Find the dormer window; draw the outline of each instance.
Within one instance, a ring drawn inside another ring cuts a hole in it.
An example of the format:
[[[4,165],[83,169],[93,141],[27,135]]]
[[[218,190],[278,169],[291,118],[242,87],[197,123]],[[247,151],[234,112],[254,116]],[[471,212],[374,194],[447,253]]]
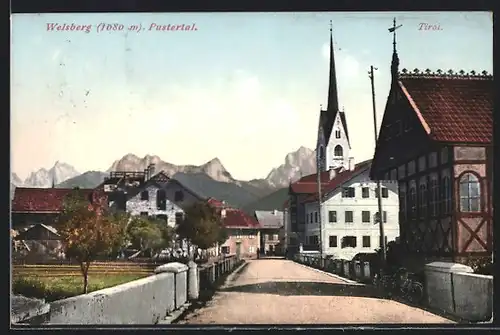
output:
[[[336,139],[340,139],[341,137],[341,133],[339,129],[335,130],[335,137]]]

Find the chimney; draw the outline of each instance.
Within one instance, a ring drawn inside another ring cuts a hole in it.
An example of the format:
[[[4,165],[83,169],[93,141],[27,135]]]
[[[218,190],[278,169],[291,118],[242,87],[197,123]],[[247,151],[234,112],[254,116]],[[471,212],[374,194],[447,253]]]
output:
[[[149,166],[149,178],[150,178],[155,175],[155,164],[153,163],[152,162]]]
[[[226,217],[226,203],[223,199],[223,201],[221,201],[222,205],[221,210],[221,217],[224,218]]]
[[[336,176],[336,172],[334,168],[330,168],[329,173],[329,180],[331,180],[335,178]]]
[[[148,181],[149,177],[148,179],[148,168],[147,168],[145,169],[144,170],[144,182]]]
[[[349,157],[348,164],[348,169],[351,170],[351,171],[355,169],[354,159],[353,157]]]
[[[278,215],[278,210],[276,209],[273,210],[273,215],[276,215],[274,216]]]

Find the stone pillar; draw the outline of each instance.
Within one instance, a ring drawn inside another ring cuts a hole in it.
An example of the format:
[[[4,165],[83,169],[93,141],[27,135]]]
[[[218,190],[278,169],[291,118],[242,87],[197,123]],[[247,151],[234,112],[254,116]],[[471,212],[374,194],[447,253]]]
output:
[[[194,300],[198,299],[199,295],[199,282],[197,265],[195,262],[191,261],[188,264],[188,299],[190,300]]]
[[[216,274],[216,269],[215,264],[212,264],[211,267],[210,271],[211,273],[211,281],[213,284],[216,280],[217,279]]]

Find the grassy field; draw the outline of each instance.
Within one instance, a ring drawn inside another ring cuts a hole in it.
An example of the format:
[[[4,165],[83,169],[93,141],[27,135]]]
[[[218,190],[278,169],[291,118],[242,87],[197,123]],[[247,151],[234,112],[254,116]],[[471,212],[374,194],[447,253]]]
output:
[[[51,276],[46,275],[42,276],[30,275],[32,276],[17,276],[13,278],[12,289],[14,294],[24,295],[22,296],[44,299],[49,302],[74,296],[79,295],[83,293],[83,277],[73,275],[65,276],[61,275]],[[103,274],[89,275],[89,287],[88,291],[90,292],[118,285],[148,276],[148,273],[140,274]]]

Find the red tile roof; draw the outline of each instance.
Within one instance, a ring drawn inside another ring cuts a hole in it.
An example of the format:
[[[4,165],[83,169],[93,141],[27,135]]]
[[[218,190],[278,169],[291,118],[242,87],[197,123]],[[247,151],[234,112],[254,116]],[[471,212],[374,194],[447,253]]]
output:
[[[372,160],[366,160],[355,165],[355,168],[352,170],[345,170],[336,175],[335,177],[322,187],[322,195],[324,196],[335,189],[365,170],[370,168]],[[316,192],[312,194],[305,199],[304,199],[303,203],[318,201],[317,189]]]
[[[261,227],[257,220],[253,217],[238,209],[228,208],[226,211],[226,215],[223,222],[225,227],[230,228],[238,228],[257,229]]]
[[[317,193],[317,173],[311,174],[303,177],[296,182],[290,185],[292,192],[299,194],[310,194]],[[320,172],[321,184],[326,185],[330,180],[330,171]],[[337,172],[341,168],[335,169]]]
[[[14,212],[30,212],[34,213],[45,212],[60,212],[62,209],[64,197],[71,193],[74,189],[50,188],[27,188],[17,187],[15,190],[11,211]],[[85,195],[89,195],[95,190],[91,189],[80,189]]]
[[[492,142],[494,85],[492,76],[449,76],[401,75],[399,79],[399,85],[423,124],[432,139],[442,142],[476,143],[487,144]]]

